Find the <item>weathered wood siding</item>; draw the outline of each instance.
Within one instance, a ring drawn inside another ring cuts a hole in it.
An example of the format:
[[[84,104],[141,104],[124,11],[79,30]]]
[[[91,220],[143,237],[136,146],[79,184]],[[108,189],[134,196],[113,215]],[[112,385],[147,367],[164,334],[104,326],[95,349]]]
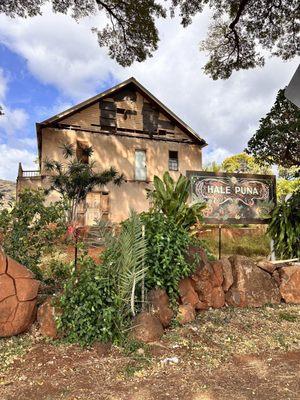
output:
[[[92,105],[87,107],[81,111],[61,120],[60,124],[70,125],[76,127],[108,130],[113,132],[125,130],[130,135],[134,136],[138,133],[150,134],[154,136],[168,139],[185,140],[192,140],[182,129],[169,119],[167,115],[157,108],[155,104],[149,101],[140,93],[136,90],[126,88],[114,95],[114,97],[108,97],[99,101]]]

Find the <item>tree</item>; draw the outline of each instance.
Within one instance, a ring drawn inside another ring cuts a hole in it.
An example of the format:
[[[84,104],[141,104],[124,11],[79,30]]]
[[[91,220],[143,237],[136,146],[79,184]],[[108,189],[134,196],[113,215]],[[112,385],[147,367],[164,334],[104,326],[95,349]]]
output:
[[[222,163],[222,171],[230,173],[244,173],[267,174],[273,174],[270,168],[266,166],[260,165],[255,161],[254,157],[250,156],[245,153],[241,153],[226,158]]]
[[[102,186],[112,182],[117,185],[121,184],[123,180],[123,175],[121,175],[113,168],[99,172],[95,172],[95,162],[86,162],[86,157],[90,158],[94,150],[90,147],[86,147],[83,151],[83,158],[78,158],[75,154],[74,146],[71,144],[63,144],[62,147],[64,158],[68,161],[66,165],[54,160],[45,160],[45,168],[50,174],[51,183],[47,192],[56,191],[60,194],[62,198],[68,204],[68,222],[71,224],[75,224],[77,217],[77,212],[79,204],[85,200],[88,194],[97,186]]]
[[[296,178],[295,176],[297,171],[297,168],[293,167],[289,169],[281,167],[279,167],[278,174],[278,178],[276,184],[277,200],[280,201],[284,201],[287,195],[292,195],[300,186],[300,178]]]
[[[280,89],[277,95],[275,103],[268,114],[260,120],[260,124],[259,128],[249,142],[246,152],[253,155],[255,159],[262,163],[266,163],[270,165],[275,164],[287,168],[295,167],[298,171],[300,167],[300,142],[299,138],[300,132],[300,110],[288,100],[284,97],[284,89]]]
[[[222,166],[216,162],[214,161],[212,162],[207,164],[203,167],[203,171],[212,172],[221,172],[222,170]]]
[[[264,57],[260,51],[268,50],[272,54],[287,60],[299,54],[298,38],[299,28],[299,9],[297,0],[233,0],[229,1],[221,0],[171,0],[171,17],[178,11],[181,18],[181,24],[185,27],[192,23],[193,17],[204,10],[205,6],[211,9],[213,22],[209,30],[207,39],[202,43],[201,49],[209,53],[209,60],[203,70],[214,79],[227,79],[234,70],[253,68],[264,64]],[[42,13],[42,5],[51,2],[54,11],[72,15],[76,19],[93,14],[98,11],[106,14],[110,22],[103,30],[94,29],[98,36],[99,45],[108,47],[110,56],[123,66],[131,65],[135,61],[143,61],[153,53],[158,47],[159,36],[156,26],[156,18],[167,16],[167,9],[157,0],[79,0],[75,2],[70,0],[63,1],[51,0],[13,0],[0,2],[0,11],[11,17],[17,16],[26,17],[31,17]]]
[[[109,22],[101,31],[94,27],[93,32],[97,34],[99,45],[108,47],[110,57],[114,59],[123,66],[129,66],[135,61],[143,61],[153,53],[157,49],[159,40],[158,31],[155,25],[155,18],[166,16],[166,10],[155,0],[125,0],[121,1],[117,0],[79,0],[75,1],[69,0],[62,1],[52,0],[33,0],[29,1],[21,0],[4,1],[0,1],[0,11],[11,17],[19,16],[24,18],[31,17],[42,14],[42,6],[51,2],[53,11],[56,12],[70,15],[77,20],[84,17],[100,12],[105,13]]]

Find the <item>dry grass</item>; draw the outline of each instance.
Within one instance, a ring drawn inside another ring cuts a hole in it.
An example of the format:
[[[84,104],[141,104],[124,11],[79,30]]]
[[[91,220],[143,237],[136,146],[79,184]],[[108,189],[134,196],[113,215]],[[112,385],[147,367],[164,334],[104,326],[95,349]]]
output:
[[[125,349],[114,347],[104,350],[97,345],[87,349],[56,342],[47,341],[39,336],[35,327],[31,333],[0,341],[0,399],[7,400],[63,399],[68,400],[110,399],[119,400],[203,399],[206,395],[209,400],[240,399],[298,399],[300,348],[300,305],[267,306],[259,309],[239,309],[227,308],[199,313],[195,321],[191,324],[170,329],[159,342],[149,345],[130,342]],[[176,361],[166,362],[167,357]]]

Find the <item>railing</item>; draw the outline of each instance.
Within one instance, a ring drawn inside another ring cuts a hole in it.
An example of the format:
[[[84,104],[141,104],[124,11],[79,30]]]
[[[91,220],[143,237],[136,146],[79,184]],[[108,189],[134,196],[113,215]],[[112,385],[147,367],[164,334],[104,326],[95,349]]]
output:
[[[23,170],[21,163],[19,163],[18,176],[18,178],[26,178],[39,177],[41,173],[40,174],[40,170]]]
[[[38,170],[29,170],[27,171],[22,171],[22,177],[36,177],[40,176],[40,171]]]

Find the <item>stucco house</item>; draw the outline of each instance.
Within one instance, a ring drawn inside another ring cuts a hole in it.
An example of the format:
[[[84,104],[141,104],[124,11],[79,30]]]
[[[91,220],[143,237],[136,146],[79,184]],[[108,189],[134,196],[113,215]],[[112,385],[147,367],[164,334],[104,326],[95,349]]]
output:
[[[25,187],[38,188],[48,187],[49,183],[49,174],[44,167],[44,160],[49,159],[64,161],[61,147],[62,143],[72,143],[79,153],[86,146],[92,146],[94,151],[92,157],[100,171],[112,166],[125,175],[126,181],[119,187],[110,184],[106,187],[102,187],[89,194],[79,216],[81,223],[87,225],[92,225],[94,221],[102,216],[107,218],[114,222],[118,222],[128,217],[131,207],[139,212],[146,210],[149,206],[145,190],[152,183],[154,175],[162,176],[165,170],[169,170],[174,178],[178,177],[180,173],[185,175],[187,170],[200,170],[202,166],[202,148],[208,144],[201,137],[155,97],[134,78],[130,78],[122,83],[36,125],[38,146],[39,171],[24,171],[20,163],[17,181],[17,194]],[[55,200],[57,195],[53,192],[51,200]]]

